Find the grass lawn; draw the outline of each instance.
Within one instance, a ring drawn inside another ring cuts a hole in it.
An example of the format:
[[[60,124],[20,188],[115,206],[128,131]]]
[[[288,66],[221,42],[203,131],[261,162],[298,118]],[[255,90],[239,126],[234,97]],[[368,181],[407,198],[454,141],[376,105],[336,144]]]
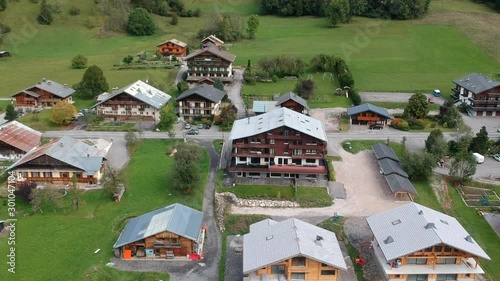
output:
[[[42,132],[50,130],[63,130],[67,129],[71,127],[71,125],[66,126],[64,125],[59,125],[54,123],[50,120],[50,116],[51,110],[47,109],[41,111],[37,113],[33,113],[27,114],[17,119],[17,121],[22,123],[34,129]]]
[[[213,145],[216,152],[221,153],[223,146],[223,142],[225,141],[221,139],[217,139],[213,141]]]
[[[90,109],[93,105],[97,103],[96,100],[92,99],[82,99],[76,96],[73,96],[74,106],[76,107],[77,111],[83,109]]]
[[[0,100],[0,113],[4,113],[6,110],[7,105],[8,105],[12,103],[9,101]]]
[[[130,123],[119,121],[114,121],[112,122],[104,122],[98,125],[96,125],[92,124],[87,127],[86,130],[91,131],[122,131],[126,132],[131,130],[135,131],[134,126],[135,128],[135,123]]]
[[[80,280],[95,267],[103,267],[112,256],[112,247],[123,228],[127,219],[176,202],[201,210],[205,183],[209,167],[208,153],[204,152],[201,164],[204,181],[201,187],[188,196],[177,190],[173,190],[168,178],[168,172],[175,161],[163,153],[177,140],[144,140],[138,144],[129,164],[124,172],[127,189],[120,204],[113,202],[110,196],[102,191],[86,192],[83,196],[84,203],[78,212],[71,210],[67,199],[65,213],[61,210],[55,213],[48,209],[44,209],[44,214],[38,213],[25,217],[24,214],[31,214],[30,207],[18,199],[15,206],[19,211],[16,232],[16,255],[18,259],[15,280],[51,280]],[[127,274],[112,270],[102,269],[113,275],[108,279],[92,279],[96,280],[128,280],[139,280],[140,273],[131,273]],[[0,262],[6,263],[7,244],[4,238],[0,238]],[[7,270],[1,270],[0,280],[10,280]],[[6,217],[7,208],[0,203],[0,217]],[[154,281],[154,275],[148,274],[148,280]],[[95,249],[101,249],[100,253],[94,254]],[[33,251],[44,254],[34,256]]]
[[[382,143],[386,144],[386,142],[381,140],[349,140],[342,142],[342,147],[347,151],[353,154],[356,154],[361,151],[368,150],[372,150],[371,146],[374,144],[378,143]],[[393,142],[389,142],[389,147],[391,147],[395,152],[398,156],[401,155],[401,152],[403,148],[401,144],[399,143]],[[350,143],[351,150],[350,148],[349,150],[349,145],[346,143]]]

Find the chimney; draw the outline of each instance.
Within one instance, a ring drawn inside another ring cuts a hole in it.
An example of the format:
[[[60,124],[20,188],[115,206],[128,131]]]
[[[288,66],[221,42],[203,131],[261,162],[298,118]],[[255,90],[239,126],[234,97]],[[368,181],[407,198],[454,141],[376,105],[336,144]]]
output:
[[[47,80],[44,78],[42,78],[42,81],[45,82]]]
[[[50,80],[46,82],[48,83],[46,84],[51,85],[51,81]]]
[[[61,147],[65,146],[64,145],[61,141],[60,146]]]
[[[87,154],[87,157],[90,157],[90,154]]]

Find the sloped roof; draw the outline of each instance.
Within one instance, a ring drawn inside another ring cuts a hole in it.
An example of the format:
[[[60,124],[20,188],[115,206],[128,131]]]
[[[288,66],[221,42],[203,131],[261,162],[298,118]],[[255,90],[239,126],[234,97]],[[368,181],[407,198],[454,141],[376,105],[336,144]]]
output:
[[[280,108],[257,116],[236,120],[233,124],[230,136],[231,140],[243,138],[269,131],[277,128],[285,126],[289,128],[319,139],[323,141],[327,141],[327,137],[321,121],[289,109],[287,108]]]
[[[250,233],[244,235],[243,248],[243,272],[248,273],[269,265],[297,256],[303,256],[339,269],[347,270],[347,268],[337,239],[335,233],[294,218],[291,218],[281,222],[268,219],[255,223],[250,226]]]
[[[104,96],[104,92],[100,98],[102,100],[93,106],[93,108],[116,96],[124,93],[133,97],[157,109],[159,109],[168,102],[171,98],[171,96],[164,92],[140,80],[139,80],[123,88],[116,91],[111,94],[105,95]]]
[[[304,107],[308,109],[309,108],[306,100],[296,94],[292,92],[287,92],[279,97],[277,101],[276,105],[280,105],[285,102],[289,100],[292,100],[296,102]]]
[[[70,87],[66,86],[68,85],[63,85],[51,80],[47,80],[43,79],[44,80],[40,82],[15,94],[11,96],[15,96],[21,93],[26,93],[31,95],[35,94],[34,96],[38,97],[39,95],[31,91],[30,90],[34,88],[38,88],[41,89],[61,98],[66,98],[72,95],[72,94],[76,91]]]
[[[438,244],[444,244],[482,258],[490,260],[490,258],[471,236],[455,218],[413,202],[372,216],[367,218],[368,223],[385,257],[388,261],[405,256],[414,252],[419,251]]]
[[[389,119],[393,119],[392,115],[388,113],[387,109],[373,105],[369,103],[364,103],[347,109],[347,115],[351,116],[359,114],[363,112],[368,112],[366,111],[372,112]]]
[[[183,99],[192,95],[197,95],[202,97],[215,103],[216,103],[220,102],[225,95],[225,92],[221,91],[218,89],[210,85],[203,84],[189,89],[183,92],[180,96],[176,98],[177,101]]]
[[[167,43],[172,43],[179,46],[184,48],[187,47],[187,43],[185,43],[176,39],[169,39],[171,40],[166,40],[166,41],[156,46],[158,47]]]
[[[382,171],[385,176],[393,174],[397,174],[403,177],[404,177],[408,178],[408,174],[406,173],[398,162],[388,158],[385,158],[378,160],[379,165]]]
[[[377,160],[382,160],[380,159],[388,158],[399,162],[399,158],[396,155],[393,149],[386,145],[382,143],[377,143],[372,145],[372,148]]]
[[[418,194],[411,182],[407,177],[402,176],[398,174],[392,174],[384,176],[392,192],[392,193],[401,192],[406,192],[411,193],[416,195]]]
[[[51,157],[83,171],[89,174],[93,174],[100,170],[101,166],[106,154],[110,147],[110,144],[103,150],[103,144],[100,149],[97,145],[89,145],[88,143],[66,136],[63,137],[54,140],[29,152],[16,162],[9,167],[8,170],[14,169],[19,166],[44,155]],[[103,143],[108,141],[102,140]]]
[[[40,144],[40,140],[42,135],[43,134],[23,124],[16,121],[12,121],[1,126],[0,127],[0,141],[1,141],[16,148],[25,152],[27,152],[31,150]]]
[[[198,50],[193,53],[192,53],[185,58],[185,60],[189,60],[193,58],[198,56],[203,53],[208,52],[227,61],[232,62],[235,60],[236,56],[225,51],[221,50],[216,46],[214,45],[210,45],[210,46]]]
[[[223,41],[215,36],[216,35],[211,35],[207,37],[200,41],[203,42],[207,40],[208,40],[215,43],[216,41],[222,44],[224,44],[224,41]]]
[[[253,112],[258,113],[262,113],[269,112],[273,110],[281,108],[278,106],[276,106],[276,102],[274,101],[253,101],[253,106],[252,108]]]
[[[470,74],[458,79],[452,81],[454,83],[476,94],[495,88],[500,86],[500,82],[494,80],[484,75],[477,73],[472,73]]]
[[[112,248],[117,248],[122,246],[145,238],[166,231],[173,233],[197,242],[201,227],[203,214],[199,211],[193,209],[184,205],[176,203],[131,219],[127,224]]]

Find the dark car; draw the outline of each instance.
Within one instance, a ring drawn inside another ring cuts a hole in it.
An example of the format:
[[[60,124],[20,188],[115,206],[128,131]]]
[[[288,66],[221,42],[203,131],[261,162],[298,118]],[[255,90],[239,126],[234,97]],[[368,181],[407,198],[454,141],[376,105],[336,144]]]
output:
[[[199,133],[200,132],[196,129],[191,129],[187,131],[186,134],[189,135],[198,135]]]
[[[210,129],[211,128],[211,124],[205,124],[204,129]]]
[[[376,130],[374,129],[378,130],[383,129],[383,126],[379,124],[372,124],[374,125],[370,125],[369,128],[371,130]]]

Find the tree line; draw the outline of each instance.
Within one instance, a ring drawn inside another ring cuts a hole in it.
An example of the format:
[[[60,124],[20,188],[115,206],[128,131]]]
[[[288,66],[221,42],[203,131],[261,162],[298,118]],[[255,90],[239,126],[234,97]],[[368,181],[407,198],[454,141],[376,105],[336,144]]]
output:
[[[430,0],[401,0],[381,1],[359,0],[261,0],[261,10],[263,14],[286,16],[313,16],[324,17],[329,15],[335,6],[340,5],[347,7],[346,15],[348,20],[353,16],[361,16],[373,18],[395,19],[402,20],[418,18],[426,13],[430,4]],[[497,0],[486,0],[489,1],[499,1]]]

